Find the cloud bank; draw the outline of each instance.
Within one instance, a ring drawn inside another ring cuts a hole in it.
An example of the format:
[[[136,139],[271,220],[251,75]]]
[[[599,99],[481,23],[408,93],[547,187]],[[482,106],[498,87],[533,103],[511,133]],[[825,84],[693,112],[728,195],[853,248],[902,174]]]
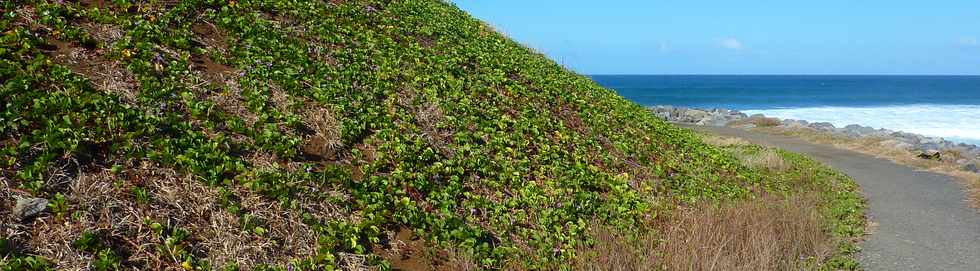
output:
[[[980,47],[980,41],[979,41],[975,38],[962,38],[956,43],[959,45],[965,47]]]
[[[720,40],[719,44],[721,47],[729,49],[738,51],[744,49],[744,47],[742,43],[737,39],[732,37],[728,37],[730,38],[725,38],[721,40]]]

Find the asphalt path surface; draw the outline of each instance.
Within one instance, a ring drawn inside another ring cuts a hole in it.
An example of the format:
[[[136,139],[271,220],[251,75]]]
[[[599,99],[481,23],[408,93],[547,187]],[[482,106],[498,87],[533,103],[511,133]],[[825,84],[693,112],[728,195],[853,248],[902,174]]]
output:
[[[883,159],[826,145],[812,144],[796,138],[754,132],[734,128],[681,126],[727,137],[738,137],[760,145],[776,147],[810,156],[850,176],[860,185],[862,193],[869,201],[868,218],[875,226],[871,228],[871,233],[861,245],[862,250],[857,257],[865,270],[980,270],[980,213],[968,205],[963,187],[955,178],[945,175],[922,171]]]

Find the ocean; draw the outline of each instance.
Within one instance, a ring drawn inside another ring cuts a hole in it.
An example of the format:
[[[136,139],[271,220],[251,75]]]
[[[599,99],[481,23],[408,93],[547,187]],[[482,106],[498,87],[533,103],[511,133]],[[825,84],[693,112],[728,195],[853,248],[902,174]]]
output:
[[[774,117],[806,120],[812,122],[829,122],[838,127],[855,124],[941,137],[951,141],[980,145],[980,76],[857,76],[819,75],[807,76],[785,75],[748,76],[724,75],[592,75],[593,80],[644,106],[665,105],[700,108],[725,108],[739,110],[748,114],[759,113]]]

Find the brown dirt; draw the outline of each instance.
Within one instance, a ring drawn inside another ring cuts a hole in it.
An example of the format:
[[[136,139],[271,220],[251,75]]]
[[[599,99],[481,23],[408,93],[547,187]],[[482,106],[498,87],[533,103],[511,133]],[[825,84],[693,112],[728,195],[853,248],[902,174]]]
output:
[[[412,231],[405,228],[402,228],[397,231],[393,232],[384,246],[375,247],[374,253],[381,256],[392,263],[392,270],[426,270],[435,271],[480,270],[479,266],[474,262],[472,258],[466,257],[459,253],[453,250],[439,250],[435,249],[436,246],[430,244],[415,235]]]
[[[424,48],[433,48],[437,45],[437,41],[436,38],[430,36],[418,34],[419,35],[415,35],[416,42],[418,42]]]
[[[80,3],[83,7],[88,8],[100,8],[100,9],[108,7],[108,6],[105,0],[79,0],[78,3]]]
[[[238,70],[234,68],[214,61],[209,56],[196,54],[191,56],[192,70],[196,71],[201,73],[203,77],[208,79],[212,84],[223,85],[226,79],[238,73]]]
[[[195,54],[191,56],[192,65],[192,69],[200,73],[202,77],[207,79],[213,84],[220,86],[224,85],[227,79],[237,74],[239,70],[233,67],[214,61],[210,56],[206,55]],[[227,35],[219,28],[209,22],[203,21],[199,21],[192,24],[191,30],[195,34],[194,41],[209,51],[215,52],[222,55],[227,54]]]
[[[424,241],[414,236],[414,233],[410,230],[403,228],[393,234],[394,236],[388,242],[388,246],[383,249],[379,247],[375,247],[375,254],[381,255],[392,263],[393,270],[425,270],[434,265],[428,258],[425,251],[426,246]]]
[[[203,21],[199,21],[192,24],[191,31],[196,35],[197,41],[208,48],[223,49],[227,49],[227,36],[221,29],[209,22]]]
[[[85,48],[79,44],[62,41],[54,38],[48,38],[49,47],[41,48],[57,63],[68,67],[71,71],[84,77],[90,81],[92,86],[106,93],[117,95],[124,101],[128,103],[135,103],[138,91],[138,85],[134,76],[118,61],[109,60],[104,49],[98,48],[93,49]],[[100,28],[104,27],[94,24],[87,24],[93,28]]]

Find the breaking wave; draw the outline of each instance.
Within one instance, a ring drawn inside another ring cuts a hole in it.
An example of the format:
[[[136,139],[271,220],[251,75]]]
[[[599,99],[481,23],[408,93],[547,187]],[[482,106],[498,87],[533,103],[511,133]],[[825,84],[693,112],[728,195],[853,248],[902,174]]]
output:
[[[936,137],[941,137],[951,141],[980,145],[980,105],[936,105],[922,104],[920,105],[904,105],[873,107],[837,107],[833,106],[752,110],[741,110],[747,114],[763,114],[767,116],[788,119],[805,120],[811,122],[829,122],[838,127],[854,124],[907,132]]]

